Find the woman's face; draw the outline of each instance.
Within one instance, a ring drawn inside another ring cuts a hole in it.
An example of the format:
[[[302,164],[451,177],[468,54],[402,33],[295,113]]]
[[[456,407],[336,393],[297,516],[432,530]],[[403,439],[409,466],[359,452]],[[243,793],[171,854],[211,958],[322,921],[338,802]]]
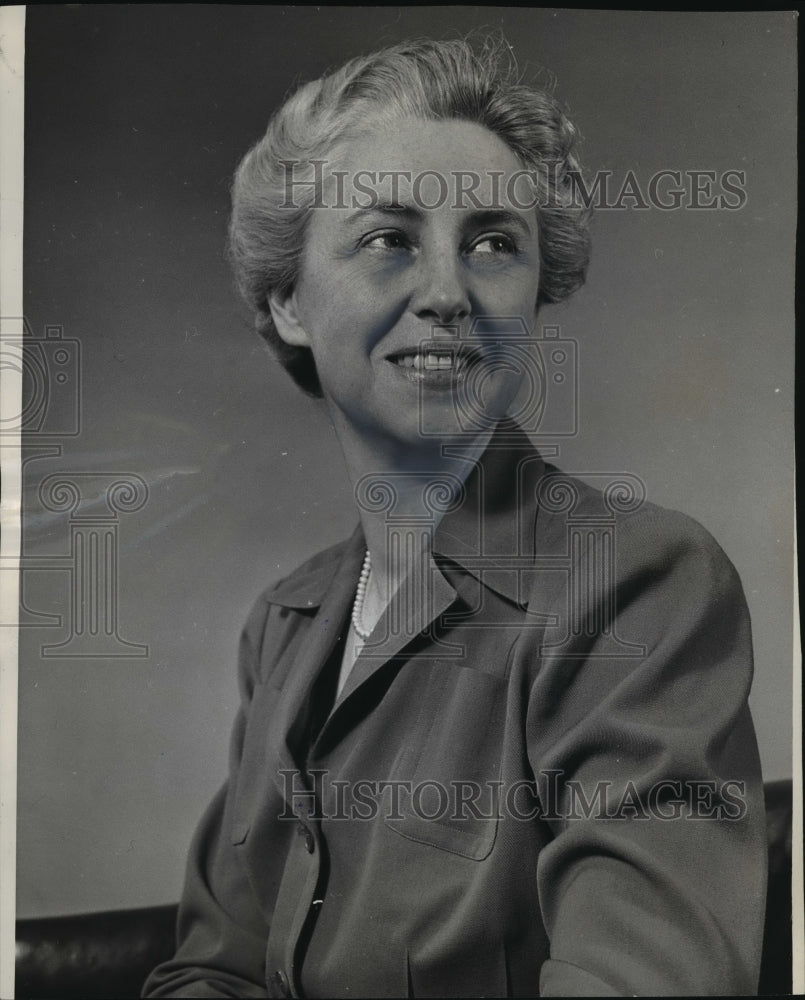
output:
[[[290,343],[311,347],[323,389],[338,425],[344,421],[365,435],[388,436],[407,447],[424,446],[446,436],[476,433],[504,415],[523,379],[523,342],[534,329],[539,281],[538,221],[535,208],[525,208],[521,190],[506,183],[521,171],[521,164],[506,144],[486,128],[464,121],[437,122],[406,119],[349,142],[340,152],[321,207],[311,210],[301,269],[293,294],[283,301],[271,300],[279,334]]]

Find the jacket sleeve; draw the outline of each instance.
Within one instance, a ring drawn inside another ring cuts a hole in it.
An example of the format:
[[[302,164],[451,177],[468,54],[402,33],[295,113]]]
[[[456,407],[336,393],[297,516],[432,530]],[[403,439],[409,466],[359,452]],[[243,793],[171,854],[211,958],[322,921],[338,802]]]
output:
[[[540,854],[537,875],[540,904],[550,943],[550,957],[541,969],[540,995],[567,996],[755,994],[762,940],[766,877],[765,821],[759,758],[747,702],[752,672],[751,636],[747,609],[737,573],[710,535],[692,519],[648,505],[617,525],[611,574],[594,565],[591,549],[584,549],[559,609],[560,627],[547,633],[542,666],[532,687],[528,717],[529,755],[555,839]]]
[[[229,777],[206,811],[194,836],[189,854],[177,926],[177,950],[173,958],[157,967],[143,986],[143,997],[267,997],[264,968],[268,925],[258,907],[242,863],[232,842],[232,811],[248,713],[257,677],[257,663],[268,609],[263,599],[254,606],[241,636],[238,672],[241,701],[231,737]]]

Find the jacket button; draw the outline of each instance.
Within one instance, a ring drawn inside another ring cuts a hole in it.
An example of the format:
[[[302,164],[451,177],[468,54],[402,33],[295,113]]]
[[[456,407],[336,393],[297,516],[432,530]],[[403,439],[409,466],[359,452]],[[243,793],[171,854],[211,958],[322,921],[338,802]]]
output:
[[[277,970],[270,975],[270,984],[278,991],[278,995],[284,998],[290,997],[290,989],[286,978],[282,971]]]

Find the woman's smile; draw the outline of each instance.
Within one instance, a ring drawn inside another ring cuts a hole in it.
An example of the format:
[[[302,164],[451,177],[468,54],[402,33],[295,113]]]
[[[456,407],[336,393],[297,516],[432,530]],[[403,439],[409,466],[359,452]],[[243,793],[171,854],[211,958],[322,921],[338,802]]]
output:
[[[478,354],[467,350],[460,350],[456,347],[445,350],[442,345],[429,350],[424,349],[400,352],[390,356],[386,359],[402,371],[403,376],[415,383],[430,387],[446,387],[465,377],[468,367],[478,361]]]

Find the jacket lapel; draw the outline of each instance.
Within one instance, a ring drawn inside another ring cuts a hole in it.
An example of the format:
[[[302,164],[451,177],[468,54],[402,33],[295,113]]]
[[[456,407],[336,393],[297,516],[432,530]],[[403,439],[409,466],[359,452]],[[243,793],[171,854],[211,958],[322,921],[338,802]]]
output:
[[[483,583],[516,604],[522,603],[522,572],[533,556],[535,485],[546,468],[539,454],[517,424],[503,423],[467,480],[463,504],[443,517],[433,540],[433,551],[457,563]],[[365,537],[359,524],[349,540],[331,551],[303,575],[295,574],[268,597],[285,606],[308,610],[318,606],[283,686],[283,698],[274,738],[274,751],[284,768],[299,770],[298,758],[306,705],[314,681],[333,650],[342,628],[346,628],[365,551]],[[324,728],[350,703],[358,690],[387,664],[411,655],[408,645],[423,635],[427,640],[427,659],[461,656],[462,649],[440,639],[432,626],[456,600],[457,594],[431,556],[416,578],[410,576],[392,599],[357,658],[340,697]],[[277,783],[284,792],[286,786],[277,775]]]
[[[362,529],[358,528],[339,552],[335,552],[328,570],[320,570],[313,576],[310,588],[295,579],[277,588],[269,599],[285,606],[308,609],[320,605],[308,623],[306,632],[284,683],[276,724],[269,735],[274,756],[279,759],[280,767],[274,774],[274,779],[281,793],[287,793],[288,784],[280,770],[296,771],[300,770],[299,745],[306,715],[306,705],[312,686],[335,646],[354,597],[355,586],[365,552]],[[330,581],[322,598],[315,592],[322,582],[322,574]]]
[[[459,564],[484,584],[515,603],[523,603],[523,567],[532,565],[535,506],[535,484],[544,471],[544,463],[528,437],[515,422],[503,421],[467,479],[463,502],[442,518],[433,540],[433,551]],[[429,659],[463,655],[462,647],[448,643],[434,634],[433,625],[457,598],[456,592],[431,557],[417,578],[410,577],[393,598],[354,664],[332,718],[360,687],[386,664],[411,653],[405,648],[422,633],[429,639],[427,653]]]
[[[427,635],[438,618],[455,600],[457,593],[444,577],[431,556],[416,579],[409,576],[395,594],[357,658],[347,680],[336,708],[340,709],[357,689],[385,665],[398,659],[408,644],[423,634]],[[451,647],[431,635],[431,642],[444,647],[430,652],[429,657],[449,655]]]

